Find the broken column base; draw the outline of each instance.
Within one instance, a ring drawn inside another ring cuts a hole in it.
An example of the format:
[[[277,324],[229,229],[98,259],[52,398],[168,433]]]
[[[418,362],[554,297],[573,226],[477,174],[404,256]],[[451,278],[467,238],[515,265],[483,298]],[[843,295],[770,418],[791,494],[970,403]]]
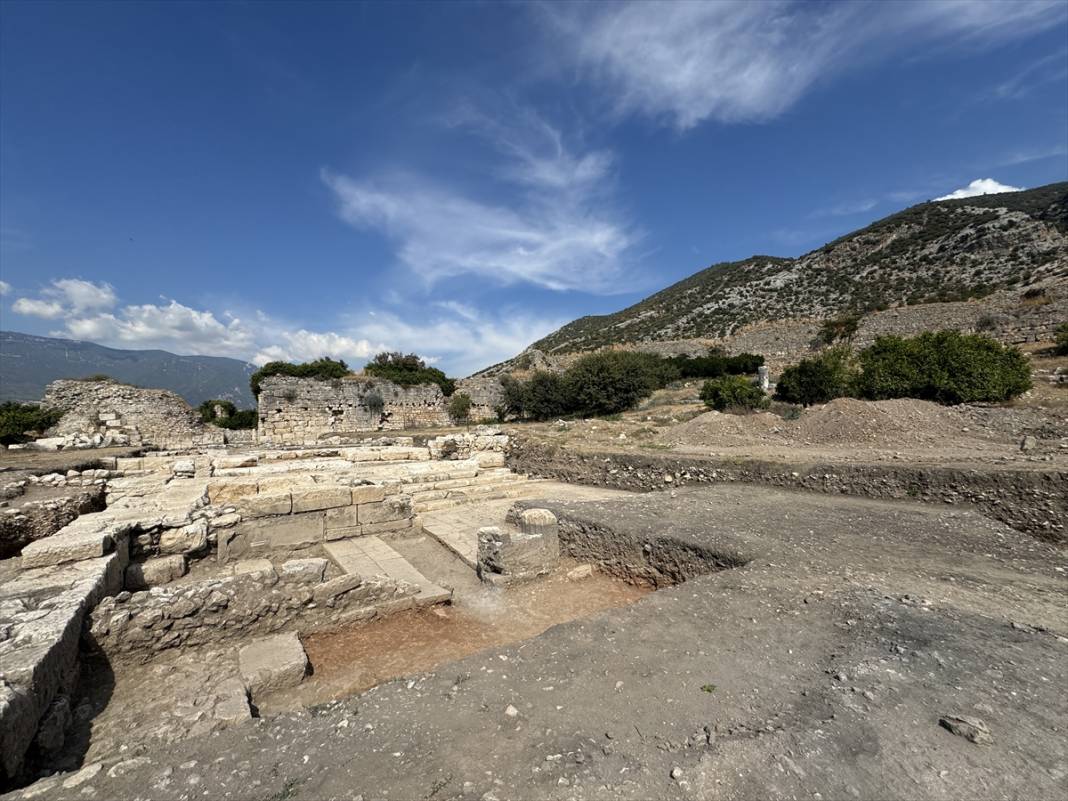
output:
[[[486,527],[478,531],[477,573],[483,581],[496,585],[501,585],[530,580],[551,573],[559,562],[559,544],[557,519],[550,511],[543,509],[528,509],[521,514],[519,530]]]

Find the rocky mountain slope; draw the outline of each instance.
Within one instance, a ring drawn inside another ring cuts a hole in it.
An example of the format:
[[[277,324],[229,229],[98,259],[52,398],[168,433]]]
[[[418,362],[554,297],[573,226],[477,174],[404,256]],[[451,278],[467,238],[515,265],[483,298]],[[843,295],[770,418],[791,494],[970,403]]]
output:
[[[620,312],[580,318],[533,344],[529,349],[550,353],[564,353],[623,343],[726,337],[747,324],[776,320],[831,317],[837,314],[984,296],[997,290],[1018,289],[1068,280],[1068,183],[1058,183],[1026,191],[920,204],[883,219],[796,259],[761,256],[713,265]]]
[[[244,408],[255,407],[249,386],[249,378],[255,366],[232,358],[176,355],[162,350],[126,350],[109,348],[88,342],[36,336],[13,332],[0,332],[0,401],[14,400],[29,401],[41,399],[47,384],[60,378],[81,378],[103,373],[122,382],[147,387],[173,390],[193,406],[207,399],[227,399]]]

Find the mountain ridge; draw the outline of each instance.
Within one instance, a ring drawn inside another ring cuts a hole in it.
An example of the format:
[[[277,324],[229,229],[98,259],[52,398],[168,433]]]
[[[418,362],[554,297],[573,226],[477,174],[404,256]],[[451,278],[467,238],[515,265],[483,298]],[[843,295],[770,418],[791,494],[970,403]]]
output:
[[[0,400],[33,401],[41,398],[48,383],[59,378],[81,378],[96,374],[105,374],[125,383],[174,391],[194,406],[207,399],[231,400],[240,407],[249,408],[256,406],[249,387],[249,378],[256,367],[250,363],[226,357],[180,355],[157,349],[133,350],[111,348],[87,341],[38,336],[11,331],[0,331]]]
[[[739,261],[715,263],[618,312],[578,318],[529,346],[524,352],[565,353],[621,344],[684,339],[722,339],[750,323],[810,317],[825,318],[848,312],[862,312],[903,305],[981,297],[997,290],[1024,287],[1050,279],[1068,278],[1068,181],[1016,192],[918,204],[881,219],[796,258],[755,255]]]

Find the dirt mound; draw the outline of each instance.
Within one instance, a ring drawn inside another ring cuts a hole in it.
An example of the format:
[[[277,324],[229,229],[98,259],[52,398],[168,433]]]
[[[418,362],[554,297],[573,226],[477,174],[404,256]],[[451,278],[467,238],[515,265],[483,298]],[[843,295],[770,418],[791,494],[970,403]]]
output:
[[[750,415],[733,415],[710,412],[673,427],[663,439],[671,444],[696,446],[737,445],[758,443],[786,445],[857,446],[896,448],[950,441],[960,438],[968,425],[967,419],[956,410],[926,401],[907,399],[872,402],[841,398],[822,406],[806,409],[797,420],[788,420],[768,412]]]

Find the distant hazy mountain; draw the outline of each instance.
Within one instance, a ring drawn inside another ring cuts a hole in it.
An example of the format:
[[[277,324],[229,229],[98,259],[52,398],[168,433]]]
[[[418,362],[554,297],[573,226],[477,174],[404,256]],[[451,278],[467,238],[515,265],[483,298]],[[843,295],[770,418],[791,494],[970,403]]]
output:
[[[20,333],[0,331],[0,401],[13,400],[27,401],[40,399],[48,382],[62,378],[79,378],[102,373],[123,382],[144,387],[170,389],[194,406],[207,399],[229,399],[242,408],[252,408],[255,404],[249,385],[249,377],[256,368],[252,364],[231,358],[177,355],[161,350],[126,350],[109,348],[88,342],[35,336]]]

